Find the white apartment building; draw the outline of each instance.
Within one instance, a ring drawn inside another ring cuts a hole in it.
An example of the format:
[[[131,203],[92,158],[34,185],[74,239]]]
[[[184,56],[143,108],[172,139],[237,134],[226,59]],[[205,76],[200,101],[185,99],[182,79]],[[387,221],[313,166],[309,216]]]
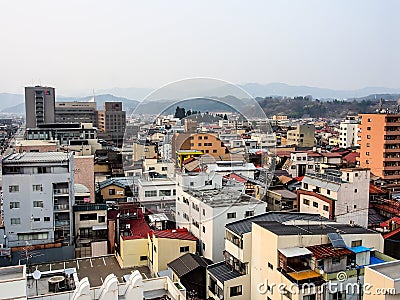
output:
[[[199,239],[200,245],[199,252],[205,257],[214,261],[219,261],[223,259],[224,241],[224,229],[226,224],[233,221],[260,214],[266,211],[266,203],[244,194],[238,191],[234,188],[222,187],[222,176],[215,174],[211,178],[210,174],[204,173],[199,176],[178,175],[177,197],[176,204],[176,225],[180,228],[186,228],[195,236]]]
[[[339,146],[345,148],[359,146],[358,141],[359,140],[358,133],[359,132],[358,125],[359,121],[355,118],[357,117],[347,117],[344,121],[340,123],[339,132]]]
[[[167,178],[152,178],[146,179],[141,177],[138,181],[138,200],[144,204],[153,203],[159,203],[157,204],[166,203],[174,203],[176,199],[176,183],[174,180]]]
[[[25,246],[28,241],[31,245],[61,242],[65,245],[70,245],[73,240],[73,223],[72,206],[74,202],[74,161],[72,153],[56,152],[46,152],[40,153],[31,152],[27,153],[12,154],[2,159],[4,224],[8,247]]]
[[[335,220],[342,223],[350,223],[359,225],[366,228],[368,224],[369,190],[370,178],[370,170],[361,168],[350,168],[352,169],[333,170],[325,169],[323,173],[306,174],[302,181],[302,188],[298,192],[298,197],[299,201],[298,205],[300,212],[316,213],[327,218]]]

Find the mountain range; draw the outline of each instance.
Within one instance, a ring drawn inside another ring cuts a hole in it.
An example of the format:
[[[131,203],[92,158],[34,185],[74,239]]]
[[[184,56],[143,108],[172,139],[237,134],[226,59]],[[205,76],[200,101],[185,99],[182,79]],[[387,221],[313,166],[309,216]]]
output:
[[[351,100],[356,99],[357,101],[378,99],[381,97],[392,100],[396,99],[400,93],[400,88],[372,87],[367,87],[355,90],[336,90],[323,88],[304,86],[297,86],[280,83],[258,84],[260,83],[249,83],[238,86],[254,97],[282,96],[291,97],[311,95],[315,99],[325,100],[336,99],[346,99]],[[125,109],[129,114],[137,105],[139,100],[144,100],[150,93],[151,97],[158,93],[151,94],[154,90],[146,88],[115,88],[99,90],[100,94],[95,96],[95,98],[98,108],[102,107],[104,101],[122,101]],[[157,100],[173,99],[197,96],[202,96],[224,97],[232,94],[232,85],[220,85],[201,89],[201,95],[197,91],[178,90],[167,86],[162,89],[162,98]],[[22,94],[0,93],[0,112],[7,113],[18,113],[23,114],[25,110],[24,103],[24,97]],[[57,96],[55,101],[88,101],[92,100],[93,96],[73,97]],[[243,91],[242,95],[246,95]]]

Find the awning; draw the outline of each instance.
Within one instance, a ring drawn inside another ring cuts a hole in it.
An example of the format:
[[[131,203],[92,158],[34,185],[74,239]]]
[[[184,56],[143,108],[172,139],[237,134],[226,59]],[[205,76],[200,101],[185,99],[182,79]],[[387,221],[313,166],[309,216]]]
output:
[[[369,248],[362,246],[357,246],[353,247],[349,247],[348,249],[355,253],[368,252],[372,251],[371,250],[371,248]]]
[[[92,225],[92,230],[107,230],[107,225],[94,225],[93,227]]]
[[[312,253],[311,251],[306,248],[300,247],[290,247],[292,248],[288,248],[278,249],[278,251],[286,257],[288,258],[291,257],[295,257],[307,255],[311,255]]]

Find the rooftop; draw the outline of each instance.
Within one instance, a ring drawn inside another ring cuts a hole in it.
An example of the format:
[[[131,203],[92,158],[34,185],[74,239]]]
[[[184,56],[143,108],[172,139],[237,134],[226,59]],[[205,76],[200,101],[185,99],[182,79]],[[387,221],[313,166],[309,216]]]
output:
[[[212,261],[210,260],[195,254],[189,253],[187,253],[167,264],[173,271],[174,273],[178,275],[178,277],[181,277],[200,267],[206,268],[208,265],[212,263]]]
[[[332,245],[328,244],[324,244],[322,245],[318,245],[306,247],[306,248],[312,252],[313,256],[317,259],[324,259],[334,257],[346,256],[354,253],[350,250],[346,248],[334,248]]]
[[[30,163],[36,163],[55,162],[60,163],[69,161],[71,153],[58,152],[26,152],[22,153],[17,153],[11,154],[3,159],[3,164]]]
[[[209,265],[207,269],[210,274],[214,277],[220,282],[223,283],[226,281],[242,276],[239,272],[234,269],[230,268],[225,262],[221,262],[211,265]]]
[[[274,221],[280,224],[289,221],[304,221],[308,222],[309,221],[320,222],[321,220],[324,222],[330,222],[334,223],[334,222],[322,217],[318,214],[303,213],[295,212],[267,212],[262,214],[252,217],[230,223],[226,225],[226,228],[237,234],[242,235],[246,233],[251,232],[252,223],[262,221]]]
[[[395,281],[400,281],[400,262],[398,259],[397,261],[393,261],[375,265],[371,266],[369,266],[369,268]]]
[[[106,255],[108,256],[103,256],[88,258],[82,258],[57,262],[33,265],[31,269],[32,270],[38,269],[42,275],[38,282],[38,294],[49,294],[49,289],[48,280],[55,275],[65,275],[69,272],[73,273],[76,272],[79,280],[87,277],[91,287],[98,287],[102,286],[104,279],[110,274],[115,274],[120,283],[124,283],[123,276],[131,274],[135,270],[139,270],[140,274],[145,274],[145,277],[151,277],[148,267],[139,267],[122,269],[114,255]],[[28,296],[36,296],[36,286],[33,284],[28,284]],[[28,274],[28,278],[31,278],[31,274]]]
[[[13,266],[0,268],[0,282],[5,281],[19,279],[25,279],[25,266],[21,265],[22,266]]]
[[[262,201],[248,195],[242,193],[233,189],[227,188],[220,189],[207,190],[201,191],[189,190],[186,192],[197,198],[204,203],[212,207],[219,207],[232,206],[247,205],[251,203],[253,204],[262,203]]]
[[[172,229],[156,231],[153,231],[153,235],[158,238],[164,238],[175,239],[186,240],[197,241],[197,238],[192,234],[185,228],[180,228],[178,229]]]
[[[289,224],[289,222],[286,224],[276,221],[257,221],[253,222],[260,226],[280,236],[287,235],[326,235],[330,233],[351,234],[378,234],[380,233],[357,226],[353,226],[346,224],[334,223],[328,224],[325,222],[321,224],[311,223],[310,225],[304,224],[305,225]]]

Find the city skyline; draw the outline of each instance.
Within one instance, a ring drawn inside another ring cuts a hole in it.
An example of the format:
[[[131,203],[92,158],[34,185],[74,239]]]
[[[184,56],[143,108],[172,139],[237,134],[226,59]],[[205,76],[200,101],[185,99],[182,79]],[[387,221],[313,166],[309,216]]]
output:
[[[240,84],[255,82],[263,84],[271,82],[282,82],[292,85],[303,85],[344,90],[356,89],[370,86],[399,87],[396,72],[400,65],[397,55],[400,45],[396,30],[400,24],[395,14],[400,4],[394,1],[316,2],[252,2],[251,6],[242,2],[219,2],[185,3],[180,1],[143,3],[122,2],[115,4],[99,1],[72,2],[55,4],[49,1],[33,3],[27,1],[22,4],[4,3],[1,12],[0,24],[7,29],[0,33],[3,54],[0,59],[3,75],[0,87],[1,92],[19,93],[27,85],[45,84],[56,87],[60,94],[73,96],[90,91],[118,87],[156,88],[169,82],[189,77],[213,77]]]

